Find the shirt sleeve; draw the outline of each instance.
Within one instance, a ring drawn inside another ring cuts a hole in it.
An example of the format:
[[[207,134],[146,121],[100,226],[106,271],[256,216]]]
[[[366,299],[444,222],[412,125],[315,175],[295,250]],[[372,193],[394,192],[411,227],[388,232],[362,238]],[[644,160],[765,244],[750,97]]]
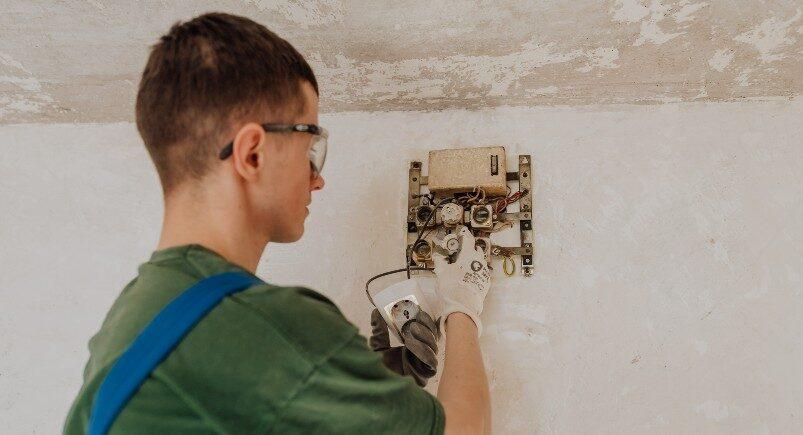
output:
[[[443,434],[445,422],[443,407],[436,398],[415,384],[412,378],[400,376],[386,368],[377,353],[369,349],[364,337],[356,333],[353,338],[338,348],[316,368],[279,412],[276,426],[265,431],[272,433],[283,433],[414,434]]]

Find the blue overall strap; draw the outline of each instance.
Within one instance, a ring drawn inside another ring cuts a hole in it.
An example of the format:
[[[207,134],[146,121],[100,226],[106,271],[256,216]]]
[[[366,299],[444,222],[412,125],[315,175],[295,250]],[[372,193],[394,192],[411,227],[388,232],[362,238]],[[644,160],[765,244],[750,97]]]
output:
[[[246,289],[253,285],[263,283],[259,278],[244,272],[228,272],[205,278],[187,289],[167,305],[145,328],[114,364],[96,393],[92,407],[88,435],[105,435],[125,405],[136,392],[154,369],[163,361],[193,327],[226,296]]]

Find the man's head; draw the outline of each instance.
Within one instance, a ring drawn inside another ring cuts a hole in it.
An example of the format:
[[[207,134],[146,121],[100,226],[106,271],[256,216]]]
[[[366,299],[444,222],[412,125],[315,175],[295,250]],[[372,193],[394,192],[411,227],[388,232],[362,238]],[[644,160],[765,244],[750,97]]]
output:
[[[213,12],[173,26],[153,48],[142,76],[136,103],[136,119],[138,128],[159,175],[167,201],[176,190],[195,190],[240,198],[248,218],[273,241],[290,242],[300,238],[312,191],[323,187],[323,178],[312,170],[307,154],[314,136],[305,132],[265,132],[261,124],[318,124],[318,85],[311,68],[301,55],[288,43],[261,25],[245,18]],[[233,143],[231,156],[219,159],[220,152],[229,142]]]

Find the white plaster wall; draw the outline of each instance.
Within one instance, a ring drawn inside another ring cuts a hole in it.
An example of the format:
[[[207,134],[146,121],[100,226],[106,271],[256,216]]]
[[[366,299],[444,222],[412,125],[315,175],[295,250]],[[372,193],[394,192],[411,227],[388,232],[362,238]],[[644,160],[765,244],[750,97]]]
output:
[[[429,148],[504,144],[510,154],[531,153],[534,157],[536,254],[534,278],[504,278],[499,267],[486,306],[482,344],[492,389],[495,433],[793,433],[803,428],[803,294],[803,225],[803,126],[803,100],[767,102],[670,104],[655,106],[501,108],[478,111],[343,113],[321,118],[332,134],[326,189],[314,197],[305,237],[295,245],[270,245],[258,272],[270,282],[310,285],[333,298],[349,318],[366,330],[369,307],[361,289],[367,277],[401,264],[407,164],[410,159],[424,159]],[[132,124],[97,125],[21,125],[0,127],[0,428],[0,433],[58,433],[69,405],[80,384],[88,339],[97,329],[105,311],[157,242],[162,202],[155,174]]]

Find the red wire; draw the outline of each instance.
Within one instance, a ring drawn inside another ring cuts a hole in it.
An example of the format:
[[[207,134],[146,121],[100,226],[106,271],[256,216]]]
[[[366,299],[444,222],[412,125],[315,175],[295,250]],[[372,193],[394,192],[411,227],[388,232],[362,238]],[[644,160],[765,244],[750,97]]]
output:
[[[501,198],[494,203],[494,212],[500,212],[506,209],[507,205],[514,203],[520,199],[524,195],[529,191],[526,189],[523,191],[518,191],[505,198]]]

